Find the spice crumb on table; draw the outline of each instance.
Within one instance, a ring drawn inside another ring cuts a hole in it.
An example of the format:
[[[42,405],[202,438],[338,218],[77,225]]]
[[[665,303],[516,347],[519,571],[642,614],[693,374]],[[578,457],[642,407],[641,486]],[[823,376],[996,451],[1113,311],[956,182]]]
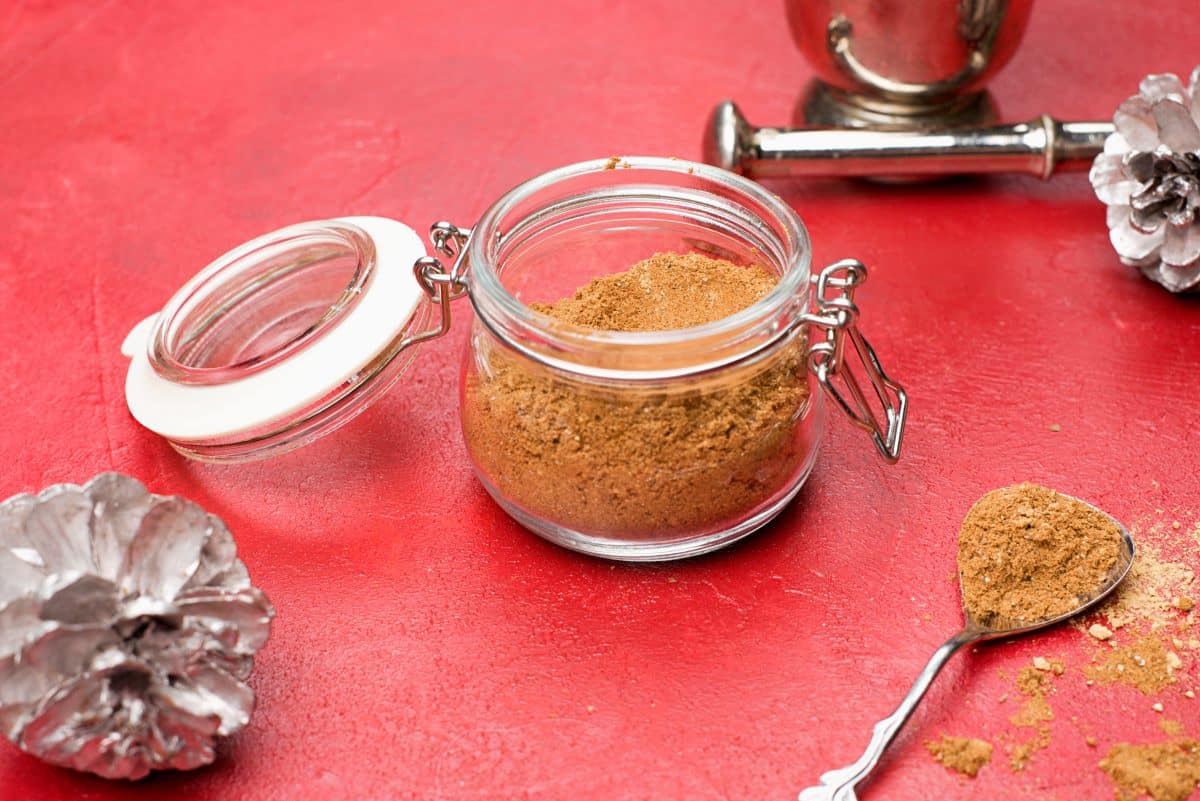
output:
[[[1101,605],[1095,612],[1103,618],[1106,626],[1114,632],[1131,624],[1137,624],[1153,629],[1171,626],[1178,620],[1182,610],[1174,603],[1174,599],[1185,597],[1187,590],[1194,582],[1195,574],[1193,568],[1184,562],[1170,559],[1162,551],[1163,544],[1172,538],[1157,524],[1142,527],[1138,534],[1137,554],[1129,574],[1116,594]],[[1077,621],[1074,625],[1086,629],[1085,621]]]
[[[1017,691],[1026,699],[1018,711],[1009,717],[1009,721],[1014,727],[1033,730],[1032,736],[1012,746],[1009,753],[1009,766],[1015,772],[1021,772],[1035,753],[1049,747],[1051,739],[1050,721],[1054,720],[1055,714],[1046,699],[1046,695],[1053,692],[1053,678],[1063,673],[1062,663],[1056,660],[1052,662],[1039,657],[1048,666],[1044,669],[1035,664],[1021,669],[1016,680]]]
[[[1146,794],[1154,801],[1185,801],[1200,783],[1200,743],[1191,739],[1178,739],[1161,743],[1143,744],[1118,743],[1114,745],[1100,763],[1100,768],[1108,774],[1116,787],[1116,797],[1122,801],[1130,801]]]
[[[1184,728],[1181,722],[1173,719],[1163,718],[1159,722],[1159,728],[1166,734],[1170,736],[1179,736],[1183,734]]]
[[[932,740],[925,743],[926,748],[937,762],[965,777],[974,778],[983,767],[990,762],[993,752],[993,746],[985,740],[965,737],[942,734],[939,740]]]
[[[1114,649],[1101,664],[1088,667],[1086,671],[1087,676],[1097,682],[1104,684],[1117,682],[1136,688],[1144,694],[1149,695],[1161,690],[1174,681],[1173,673],[1167,651],[1158,635],[1146,635],[1127,647]]]

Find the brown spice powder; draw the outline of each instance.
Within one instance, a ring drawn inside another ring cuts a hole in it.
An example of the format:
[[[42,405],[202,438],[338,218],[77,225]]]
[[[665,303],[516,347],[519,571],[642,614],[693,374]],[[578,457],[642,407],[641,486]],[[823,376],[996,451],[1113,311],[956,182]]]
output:
[[[1168,735],[1173,736],[1178,736],[1183,734],[1184,729],[1183,725],[1179,721],[1171,719],[1164,718],[1159,721],[1159,726],[1162,731]]]
[[[626,271],[597,278],[577,291],[575,295],[550,304],[532,303],[531,308],[573,325],[609,331],[642,332],[691,328],[725,318],[748,307],[769,293],[777,283],[777,278],[759,266],[741,267],[731,262],[702,254],[658,254],[635,265]]]
[[[1010,627],[1033,623],[1067,613],[1098,591],[1120,556],[1120,531],[1107,516],[1081,502],[1035,484],[1025,483],[985,494],[968,513],[959,535],[958,565],[964,602],[971,616],[985,626]]]
[[[802,334],[760,360],[709,386],[638,391],[622,386],[619,393],[543,370],[497,346],[483,343],[476,359],[487,364],[467,376],[463,409],[464,436],[474,457],[495,489],[534,515],[587,533],[629,539],[693,534],[698,530],[718,530],[782,496],[812,451],[802,424],[809,398]],[[697,254],[667,254],[642,261],[624,272],[598,278],[569,298],[532,308],[570,324],[611,331],[652,331],[688,328],[725,318],[761,299],[778,281],[762,267],[747,267]]]
[[[1016,688],[1026,699],[1022,707],[1008,719],[1015,727],[1035,729],[1030,739],[1015,745],[1010,752],[1010,768],[1015,772],[1022,771],[1035,753],[1049,746],[1051,734],[1049,724],[1055,716],[1045,697],[1048,693],[1053,691],[1053,677],[1062,674],[1063,668],[1061,661],[1049,661],[1049,670],[1029,665],[1021,669],[1016,680]]]
[[[1044,697],[1038,696],[1028,699],[1022,706],[1018,712],[1010,716],[1010,721],[1014,726],[1039,729],[1043,723],[1047,723],[1054,719],[1054,713]]]
[[[1185,801],[1200,783],[1200,743],[1189,738],[1162,743],[1139,745],[1120,743],[1113,746],[1099,765],[1111,778],[1117,789],[1116,796],[1123,801],[1131,801],[1141,795],[1148,795],[1155,801]]]
[[[981,739],[952,736],[943,734],[939,740],[926,742],[925,747],[933,755],[934,759],[949,769],[967,777],[974,778],[982,767],[990,762],[994,747],[989,743]]]
[[[1168,652],[1161,639],[1155,635],[1147,635],[1129,646],[1113,650],[1102,664],[1088,667],[1086,671],[1089,678],[1102,683],[1122,683],[1136,688],[1147,696],[1162,689],[1174,681]]]
[[[1049,746],[1049,736],[1043,731],[1039,731],[1033,739],[1018,744],[1010,751],[1010,768],[1014,773],[1023,771],[1036,752]]]
[[[1107,622],[1107,626],[1114,631],[1134,623],[1149,624],[1151,628],[1166,626],[1179,618],[1181,610],[1173,603],[1175,598],[1183,597],[1194,584],[1194,570],[1186,564],[1168,559],[1150,539],[1162,533],[1152,526],[1135,533],[1138,543],[1138,551],[1130,572],[1112,598],[1105,601],[1097,611]]]

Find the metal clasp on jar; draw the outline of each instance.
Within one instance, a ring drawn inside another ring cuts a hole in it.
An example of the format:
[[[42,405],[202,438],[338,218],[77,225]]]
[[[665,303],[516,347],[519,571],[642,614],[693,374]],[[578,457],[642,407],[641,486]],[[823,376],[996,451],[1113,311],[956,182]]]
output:
[[[884,371],[876,353],[858,328],[859,309],[853,300],[854,290],[868,278],[865,266],[857,260],[845,259],[828,266],[812,278],[816,314],[806,314],[803,320],[825,332],[824,340],[809,346],[809,365],[825,392],[856,425],[870,433],[877,448],[887,462],[895,463],[899,458],[907,412],[907,395],[903,387]],[[851,345],[882,409],[884,420],[880,419],[855,375],[846,365],[847,341]],[[837,383],[841,383],[845,391],[839,390]]]
[[[430,239],[435,251],[452,261],[449,270],[438,257],[424,256],[413,264],[415,278],[434,304],[438,305],[440,311],[438,327],[415,335],[400,344],[401,348],[436,338],[448,332],[451,324],[451,302],[467,293],[468,287],[466,276],[468,265],[466,257],[466,244],[472,229],[459,227],[449,222],[441,221],[431,225]]]

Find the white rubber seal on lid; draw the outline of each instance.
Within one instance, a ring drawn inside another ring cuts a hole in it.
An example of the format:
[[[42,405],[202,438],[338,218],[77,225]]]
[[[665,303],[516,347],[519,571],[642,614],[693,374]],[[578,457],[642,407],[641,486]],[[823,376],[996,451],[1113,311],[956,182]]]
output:
[[[411,228],[399,222],[381,217],[348,217],[331,220],[356,226],[372,240],[376,259],[373,277],[364,287],[360,297],[330,329],[298,352],[243,378],[214,384],[187,384],[163,376],[151,365],[147,348],[158,314],[143,321],[128,334],[121,351],[131,360],[126,380],[126,400],[131,414],[140,424],[172,441],[191,442],[227,439],[283,421],[356,377],[358,372],[386,350],[406,328],[424,295],[413,273],[413,262],[427,254],[421,240]]]

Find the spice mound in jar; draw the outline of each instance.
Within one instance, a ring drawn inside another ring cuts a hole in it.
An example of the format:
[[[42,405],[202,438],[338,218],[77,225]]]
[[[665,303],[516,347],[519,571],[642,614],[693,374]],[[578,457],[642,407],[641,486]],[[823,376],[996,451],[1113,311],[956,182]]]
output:
[[[973,506],[964,521],[958,541],[958,565],[964,604],[971,618],[982,625],[995,628],[1021,627],[1068,613],[1096,595],[1104,585],[1120,556],[1121,531],[1108,516],[1077,500],[1033,483],[1025,483],[987,493]]]
[[[712,376],[640,387],[592,384],[532,363],[492,341],[476,357],[478,369],[468,373],[463,406],[464,435],[483,476],[503,496],[539,518],[590,535],[625,540],[681,538],[728,529],[793,489],[813,450],[804,424],[809,400],[803,327],[794,336],[765,355]],[[685,329],[720,320],[750,306],[770,292],[779,279],[760,266],[744,266],[699,254],[660,253],[621,272],[597,278],[570,297],[530,307],[563,323],[602,331],[643,332]]]

